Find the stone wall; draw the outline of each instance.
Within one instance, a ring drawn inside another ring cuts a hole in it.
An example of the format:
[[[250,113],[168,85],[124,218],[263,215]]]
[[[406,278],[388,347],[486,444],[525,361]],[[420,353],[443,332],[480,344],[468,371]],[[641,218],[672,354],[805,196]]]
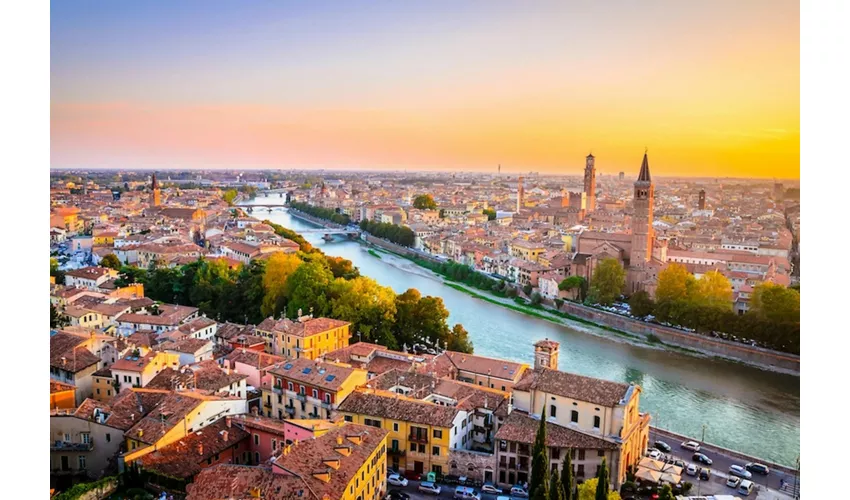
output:
[[[730,359],[741,361],[767,369],[798,375],[800,371],[800,356],[733,342],[645,322],[570,302],[564,302],[561,311],[585,320],[626,332],[646,336],[653,335],[664,343],[697,350]]]
[[[485,471],[490,471],[489,480],[495,480],[497,468],[496,455],[465,450],[450,450],[449,455],[448,470],[443,473],[448,475],[463,476],[467,477],[471,481],[482,483],[485,481]]]
[[[380,247],[397,254],[421,258],[437,263],[441,262],[431,255],[398,245],[393,243],[362,232],[362,238],[370,244]]]

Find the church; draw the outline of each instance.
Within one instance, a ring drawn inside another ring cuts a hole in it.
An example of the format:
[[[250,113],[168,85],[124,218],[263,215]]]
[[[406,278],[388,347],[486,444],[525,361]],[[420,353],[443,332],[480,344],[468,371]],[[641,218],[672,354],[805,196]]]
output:
[[[656,238],[653,227],[654,199],[654,185],[652,181],[647,154],[645,152],[638,178],[634,184],[633,213],[631,221],[631,232],[613,233],[586,231],[579,236],[571,274],[584,277],[590,284],[595,266],[602,260],[608,258],[616,258],[626,271],[626,285],[625,294],[629,295],[642,289],[654,297],[658,274],[667,264],[667,242]]]

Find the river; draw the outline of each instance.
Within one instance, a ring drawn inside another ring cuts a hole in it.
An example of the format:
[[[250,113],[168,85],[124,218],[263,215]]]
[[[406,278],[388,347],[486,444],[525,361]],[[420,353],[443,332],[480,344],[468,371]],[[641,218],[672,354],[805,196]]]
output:
[[[324,242],[319,235],[304,234],[305,238],[328,255],[349,259],[359,268],[361,273],[400,293],[409,288],[417,288],[422,294],[441,297],[450,313],[449,324],[460,323],[468,330],[476,354],[533,364],[533,342],[546,337],[560,342],[560,370],[626,383],[633,382],[643,387],[640,408],[652,414],[654,426],[701,439],[705,423],[705,441],[791,467],[800,453],[800,377],[769,372],[728,361],[698,358],[662,350],[643,348],[599,337],[485,302],[444,285],[435,275],[405,259],[382,253],[380,259],[369,254],[362,244],[339,237],[332,242]],[[253,215],[260,219],[267,219],[296,231],[315,229],[313,225],[292,217],[286,211],[258,209]],[[268,198],[259,197],[245,203],[282,202],[275,194]]]

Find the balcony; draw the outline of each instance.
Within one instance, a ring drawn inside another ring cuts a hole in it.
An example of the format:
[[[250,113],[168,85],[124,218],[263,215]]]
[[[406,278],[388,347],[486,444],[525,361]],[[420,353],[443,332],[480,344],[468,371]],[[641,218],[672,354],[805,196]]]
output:
[[[285,410],[290,416],[294,416],[295,412],[295,407],[291,406],[287,406],[286,405]]]
[[[331,411],[334,409],[332,403],[322,402],[321,402],[320,406],[325,409],[329,411]]]
[[[282,386],[275,386],[271,388],[271,390],[272,392],[279,395],[283,395],[284,394],[284,390]]]
[[[80,452],[93,450],[93,441],[90,440],[88,443],[77,442],[59,441],[54,441],[51,445],[50,450],[55,451]]]
[[[296,399],[297,399],[302,402],[305,402],[306,404],[306,398],[307,398],[305,394],[296,394]]]
[[[428,435],[426,434],[410,434],[408,437],[408,441],[416,443],[420,443],[427,444],[428,442]]]
[[[406,454],[406,450],[397,448],[387,448],[387,453],[391,456],[404,457]]]

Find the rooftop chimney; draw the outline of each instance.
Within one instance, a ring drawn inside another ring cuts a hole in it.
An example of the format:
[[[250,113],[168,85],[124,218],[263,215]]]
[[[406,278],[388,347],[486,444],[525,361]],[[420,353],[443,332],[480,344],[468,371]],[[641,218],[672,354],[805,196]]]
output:
[[[228,440],[229,434],[227,430],[221,432],[222,437],[223,441],[227,442]]]
[[[232,424],[232,419],[230,416],[226,416],[228,417],[225,417],[225,424],[227,428],[231,428]]]
[[[203,455],[203,444],[201,443],[199,443],[197,447],[198,453],[199,455]]]

